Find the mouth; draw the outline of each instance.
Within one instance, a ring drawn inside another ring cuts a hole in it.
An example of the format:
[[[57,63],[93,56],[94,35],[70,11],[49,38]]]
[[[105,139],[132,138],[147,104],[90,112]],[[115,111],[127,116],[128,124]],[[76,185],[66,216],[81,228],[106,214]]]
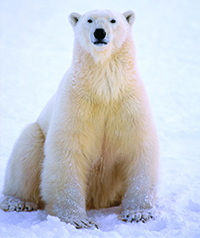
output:
[[[94,42],[93,43],[93,44],[98,45],[107,45],[107,42],[103,41],[96,41]]]

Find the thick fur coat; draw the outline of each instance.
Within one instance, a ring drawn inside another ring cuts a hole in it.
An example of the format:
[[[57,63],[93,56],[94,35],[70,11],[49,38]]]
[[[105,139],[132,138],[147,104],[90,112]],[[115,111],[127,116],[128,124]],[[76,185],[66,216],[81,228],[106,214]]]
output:
[[[147,95],[137,69],[134,44],[131,29],[135,14],[131,10],[122,14],[111,11],[92,11],[82,15],[73,12],[69,17],[70,22],[74,29],[75,37],[73,57],[71,66],[62,80],[56,93],[51,99],[42,112],[36,122],[25,128],[16,143],[8,163],[5,179],[4,192],[5,198],[1,205],[4,210],[32,210],[44,207],[52,215],[58,216],[61,220],[73,224],[78,228],[89,227],[95,225],[87,218],[86,209],[103,208],[121,204],[122,209],[119,218],[125,221],[145,221],[153,216],[152,211],[155,202],[159,160],[157,135]]]

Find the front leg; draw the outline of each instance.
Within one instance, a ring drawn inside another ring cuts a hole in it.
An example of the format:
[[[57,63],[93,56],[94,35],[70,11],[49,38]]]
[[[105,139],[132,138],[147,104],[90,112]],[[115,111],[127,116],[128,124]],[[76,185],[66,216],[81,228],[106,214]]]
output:
[[[132,186],[131,185],[128,189],[127,193],[126,193],[122,202],[122,211],[119,217],[122,221],[129,222],[137,222],[141,221],[144,223],[150,219],[154,219],[157,217],[158,213],[156,209],[155,208],[155,191],[148,191],[147,193],[143,191],[140,191],[139,185],[138,187]]]
[[[89,142],[84,147],[82,143],[86,141],[80,136],[84,136],[84,129],[81,134],[73,129],[78,127],[75,126],[68,126],[62,125],[62,128],[54,124],[48,133],[45,145],[45,155],[41,180],[41,191],[43,199],[47,205],[45,207],[49,214],[57,216],[64,222],[73,224],[76,228],[93,227],[97,227],[94,223],[89,220],[86,213],[86,206],[85,202],[86,194],[86,184],[87,174],[90,162],[89,155],[90,148],[88,148]]]
[[[46,205],[46,210],[52,215],[58,216],[61,220],[74,225],[78,228],[87,227],[96,227],[96,225],[88,219],[86,212],[86,196],[87,180],[90,169],[91,163],[95,163],[95,160],[100,157],[101,151],[99,144],[103,136],[103,122],[99,122],[100,114],[96,106],[91,105],[91,101],[77,93],[77,88],[70,84],[66,88],[63,83],[60,87],[55,102],[53,114],[47,134],[44,151],[45,155],[41,180],[41,193]],[[96,125],[96,121],[99,123]]]
[[[134,155],[132,159],[130,159],[128,164],[127,181],[127,189],[125,193],[124,197],[122,201],[122,211],[119,217],[122,221],[136,222],[140,221],[145,222],[150,219],[155,218],[158,214],[155,208],[156,195],[158,175],[158,170],[159,166],[158,159],[158,145],[156,135],[155,137],[149,136],[151,137],[146,136],[142,137],[136,136],[134,146],[132,146],[133,150],[132,155]]]
[[[74,156],[79,157],[80,161],[82,159],[80,154],[71,152],[64,152],[64,147],[60,150],[54,151],[53,147],[50,151],[47,147],[47,150],[43,167],[41,186],[41,190],[42,196],[46,204],[45,208],[49,214],[54,215],[60,218],[64,222],[73,224],[77,228],[91,227],[94,225],[87,217],[85,206],[85,202],[84,181],[82,180],[78,171],[81,168],[73,162],[75,161]]]

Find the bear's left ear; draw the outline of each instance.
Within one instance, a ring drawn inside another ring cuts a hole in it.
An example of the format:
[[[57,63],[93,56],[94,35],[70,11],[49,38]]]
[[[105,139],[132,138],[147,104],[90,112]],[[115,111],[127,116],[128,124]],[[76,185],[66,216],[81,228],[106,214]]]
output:
[[[132,11],[127,11],[123,13],[124,16],[129,24],[132,25],[135,19],[135,13]]]
[[[79,13],[72,12],[69,16],[68,19],[69,17],[69,21],[73,28],[74,27],[75,27],[78,21],[81,16]]]

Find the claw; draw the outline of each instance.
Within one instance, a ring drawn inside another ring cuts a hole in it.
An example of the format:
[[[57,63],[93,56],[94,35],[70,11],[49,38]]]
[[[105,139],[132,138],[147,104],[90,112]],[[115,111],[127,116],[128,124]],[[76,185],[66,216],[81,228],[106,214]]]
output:
[[[98,225],[96,224],[94,224],[95,228],[98,229],[99,229]]]
[[[87,222],[81,221],[85,226],[86,227],[91,227],[91,223],[89,221],[89,224],[85,223]]]
[[[81,228],[79,224],[74,221],[73,224],[76,228],[76,229],[80,229]]]

